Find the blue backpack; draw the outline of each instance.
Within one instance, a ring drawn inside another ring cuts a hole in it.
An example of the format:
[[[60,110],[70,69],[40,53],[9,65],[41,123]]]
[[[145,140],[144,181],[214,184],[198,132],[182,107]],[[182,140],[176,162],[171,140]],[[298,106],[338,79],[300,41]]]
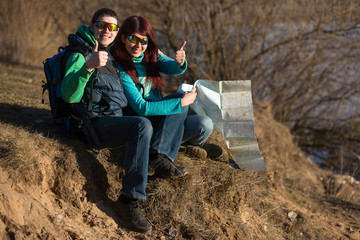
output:
[[[50,58],[48,58],[43,61],[44,67],[44,71],[46,78],[46,82],[43,81],[42,103],[44,103],[44,92],[48,89],[52,117],[55,124],[60,126],[65,133],[78,133],[79,130],[93,151],[101,157],[102,156],[100,148],[100,142],[88,116],[75,116],[72,111],[72,105],[63,100],[61,92],[61,86],[64,75],[65,74],[66,62],[71,53],[78,52],[84,55],[85,59],[87,60],[92,49],[92,47],[82,39],[79,34],[69,34],[69,45],[65,47],[59,47],[57,54]],[[90,112],[92,106],[92,102],[90,102],[88,108]],[[76,123],[76,126],[70,126],[70,123]]]
[[[42,95],[42,103],[44,103],[44,94],[47,89],[49,93],[49,99],[51,110],[52,117],[55,124],[57,124],[66,132],[70,132],[70,125],[71,105],[63,100],[61,92],[61,86],[62,82],[65,72],[66,62],[71,53],[75,52],[79,52],[83,54],[86,59],[89,55],[89,50],[79,45],[73,46],[69,45],[65,47],[60,46],[58,49],[58,53],[52,57],[48,58],[43,61],[44,67],[44,71],[46,78],[46,83],[44,80],[42,86],[43,90]]]

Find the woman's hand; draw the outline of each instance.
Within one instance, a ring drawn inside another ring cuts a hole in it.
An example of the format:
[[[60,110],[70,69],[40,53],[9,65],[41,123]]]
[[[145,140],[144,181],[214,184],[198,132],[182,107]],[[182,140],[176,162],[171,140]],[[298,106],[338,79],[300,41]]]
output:
[[[195,100],[197,95],[196,88],[195,86],[191,92],[185,92],[182,98],[181,99],[181,103],[182,107],[192,104]]]
[[[186,44],[186,41],[184,41],[178,51],[176,51],[176,58],[175,58],[177,63],[178,63],[180,67],[183,66],[184,62],[185,64],[185,59],[186,55],[184,50],[183,49]]]

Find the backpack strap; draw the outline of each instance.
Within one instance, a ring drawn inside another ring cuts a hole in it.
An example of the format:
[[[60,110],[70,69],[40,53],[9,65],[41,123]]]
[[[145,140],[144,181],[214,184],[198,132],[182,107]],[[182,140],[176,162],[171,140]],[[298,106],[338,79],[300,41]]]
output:
[[[90,93],[87,111],[89,112],[84,116],[78,117],[77,118],[74,114],[70,114],[74,119],[78,121],[78,128],[80,128],[82,133],[85,137],[88,144],[91,148],[91,150],[101,158],[103,158],[102,152],[101,149],[101,143],[94,128],[90,119],[89,116],[92,111],[93,103],[93,86],[94,82],[97,77],[98,71],[99,70],[95,69],[93,74],[95,74],[95,76],[91,82],[90,83]],[[84,48],[80,48],[76,47],[77,48],[71,49],[71,52],[79,52],[83,54],[85,58],[86,62],[89,58],[89,52],[88,50]]]
[[[94,82],[97,77],[98,72],[97,69],[95,69],[93,74],[95,74],[95,76],[91,82],[90,85],[90,96],[88,104],[88,113],[91,113],[92,112],[93,100],[93,88]]]

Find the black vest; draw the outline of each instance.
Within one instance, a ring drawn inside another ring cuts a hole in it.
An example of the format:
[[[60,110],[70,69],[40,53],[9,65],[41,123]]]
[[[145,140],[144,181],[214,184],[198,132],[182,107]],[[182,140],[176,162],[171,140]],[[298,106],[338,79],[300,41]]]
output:
[[[122,116],[123,114],[122,109],[126,107],[128,103],[127,99],[124,94],[122,82],[116,62],[109,52],[109,57],[106,66],[96,69],[94,73],[95,75],[88,82],[85,88],[83,97],[79,103],[74,104],[74,109],[76,114],[87,114],[90,118],[106,116]]]

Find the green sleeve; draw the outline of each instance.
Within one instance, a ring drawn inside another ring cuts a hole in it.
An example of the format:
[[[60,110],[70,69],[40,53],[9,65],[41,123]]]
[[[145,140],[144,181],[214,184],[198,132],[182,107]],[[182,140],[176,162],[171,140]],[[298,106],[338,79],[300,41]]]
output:
[[[69,57],[66,63],[65,73],[62,84],[62,96],[64,100],[69,103],[73,103],[80,102],[84,92],[85,87],[91,76],[94,71],[90,72],[87,69],[85,65],[85,57],[80,53],[72,53]]]

